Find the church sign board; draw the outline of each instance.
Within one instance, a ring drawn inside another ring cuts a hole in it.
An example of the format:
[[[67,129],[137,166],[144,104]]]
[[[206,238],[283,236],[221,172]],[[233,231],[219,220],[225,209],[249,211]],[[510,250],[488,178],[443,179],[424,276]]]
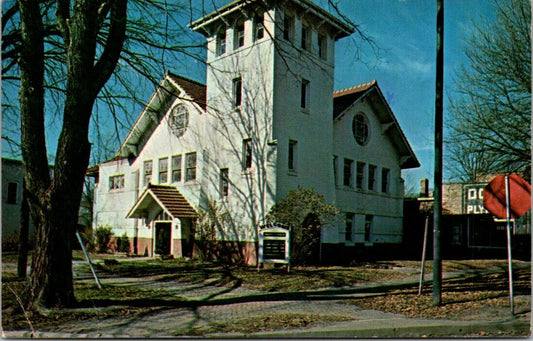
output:
[[[289,230],[278,226],[273,226],[260,230],[259,235],[259,263],[272,263],[289,264],[290,258],[290,245],[289,247],[290,234]]]

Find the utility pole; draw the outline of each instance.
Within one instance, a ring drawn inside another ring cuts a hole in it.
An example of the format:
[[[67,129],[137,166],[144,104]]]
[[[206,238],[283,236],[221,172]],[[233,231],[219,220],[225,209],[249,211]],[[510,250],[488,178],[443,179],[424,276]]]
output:
[[[443,57],[444,6],[444,0],[437,0],[437,23],[436,28],[437,34],[436,55],[437,53],[436,64],[436,86],[435,109],[435,139],[434,186],[434,227],[433,278],[432,304],[435,306],[441,305],[442,267],[440,244],[441,216],[442,212],[442,184],[443,152],[443,74],[444,64]]]

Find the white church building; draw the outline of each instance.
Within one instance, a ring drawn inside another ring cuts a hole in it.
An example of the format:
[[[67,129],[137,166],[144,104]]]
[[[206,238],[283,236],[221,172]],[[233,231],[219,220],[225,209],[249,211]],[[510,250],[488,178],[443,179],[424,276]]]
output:
[[[402,169],[419,167],[419,163],[376,81],[334,92],[335,42],[352,34],[353,28],[308,0],[267,1],[236,0],[189,25],[191,29],[204,35],[207,40],[207,72],[205,85],[170,72],[162,80],[112,159],[93,167],[91,174],[97,178],[94,202],[93,227],[110,225],[116,237],[127,235],[132,245],[132,252],[149,255],[171,254],[177,257],[191,257],[194,253],[195,229],[198,213],[212,207],[228,213],[227,226],[215,234],[216,241],[238,241],[245,251],[248,264],[255,264],[258,231],[271,207],[291,190],[301,187],[313,189],[342,211],[342,217],[335,225],[322,228],[321,243],[327,257],[339,257],[341,248],[346,255],[358,246],[402,243],[403,201],[404,188],[401,173]]]

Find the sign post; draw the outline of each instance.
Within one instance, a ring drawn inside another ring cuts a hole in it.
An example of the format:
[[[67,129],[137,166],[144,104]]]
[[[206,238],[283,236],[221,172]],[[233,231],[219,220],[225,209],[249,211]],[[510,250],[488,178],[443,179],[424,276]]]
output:
[[[520,217],[528,211],[531,207],[531,185],[515,173],[510,175],[498,175],[483,189],[483,203],[486,209],[498,218],[502,219],[505,218],[507,223],[508,270],[509,274],[509,288],[511,312],[514,314],[513,281],[512,272],[512,263],[511,240],[512,236],[511,229],[511,218],[515,219]]]

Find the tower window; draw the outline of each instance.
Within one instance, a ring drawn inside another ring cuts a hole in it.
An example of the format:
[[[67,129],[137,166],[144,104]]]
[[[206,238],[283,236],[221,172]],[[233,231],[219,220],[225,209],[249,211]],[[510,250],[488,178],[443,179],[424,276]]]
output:
[[[172,157],[172,182],[181,182],[182,178],[182,170],[181,165],[182,167],[182,155],[175,155],[173,156]]]
[[[288,40],[288,41],[292,40],[293,33],[294,19],[289,15],[285,14],[283,22],[283,39]]]
[[[220,31],[219,32],[217,36],[217,42],[216,51],[217,57],[226,53],[226,32],[225,28]]]
[[[364,162],[359,162],[358,160],[357,164],[356,187],[359,189],[363,189],[363,187],[365,176],[364,178],[365,166],[366,166]]]
[[[244,20],[240,20],[237,24],[235,28],[235,39],[234,48],[236,49],[241,47],[244,46],[245,40],[245,25]]]
[[[242,78],[238,77],[233,80],[233,102],[234,108],[239,108],[242,104]]]
[[[377,166],[373,165],[369,165],[368,185],[368,190],[372,190],[373,191],[377,189],[376,182],[376,178]]]
[[[264,24],[264,15],[262,14],[260,14],[256,16],[254,20],[254,40],[259,40],[263,38],[264,36],[264,29],[265,31]]]
[[[229,194],[229,169],[227,168],[221,168],[220,171],[220,193],[221,197],[227,197]]]
[[[297,141],[295,140],[289,140],[288,159],[288,167],[289,171],[293,171],[293,172],[297,170],[296,165],[297,167]]]
[[[306,50],[310,50],[311,36],[311,32],[310,28],[306,26],[302,26],[301,33],[301,48]]]
[[[243,140],[243,157],[242,162],[243,168],[244,170],[248,170],[252,168],[253,153],[252,144],[252,138],[248,138]]]
[[[389,178],[390,170],[386,168],[382,168],[381,187],[382,192],[384,193],[388,193],[389,191]]]
[[[327,37],[324,35],[320,34],[318,37],[318,53],[320,58],[326,60],[327,60]]]
[[[301,108],[308,109],[309,107],[309,94],[310,84],[308,80],[304,79],[302,79],[301,84]]]

